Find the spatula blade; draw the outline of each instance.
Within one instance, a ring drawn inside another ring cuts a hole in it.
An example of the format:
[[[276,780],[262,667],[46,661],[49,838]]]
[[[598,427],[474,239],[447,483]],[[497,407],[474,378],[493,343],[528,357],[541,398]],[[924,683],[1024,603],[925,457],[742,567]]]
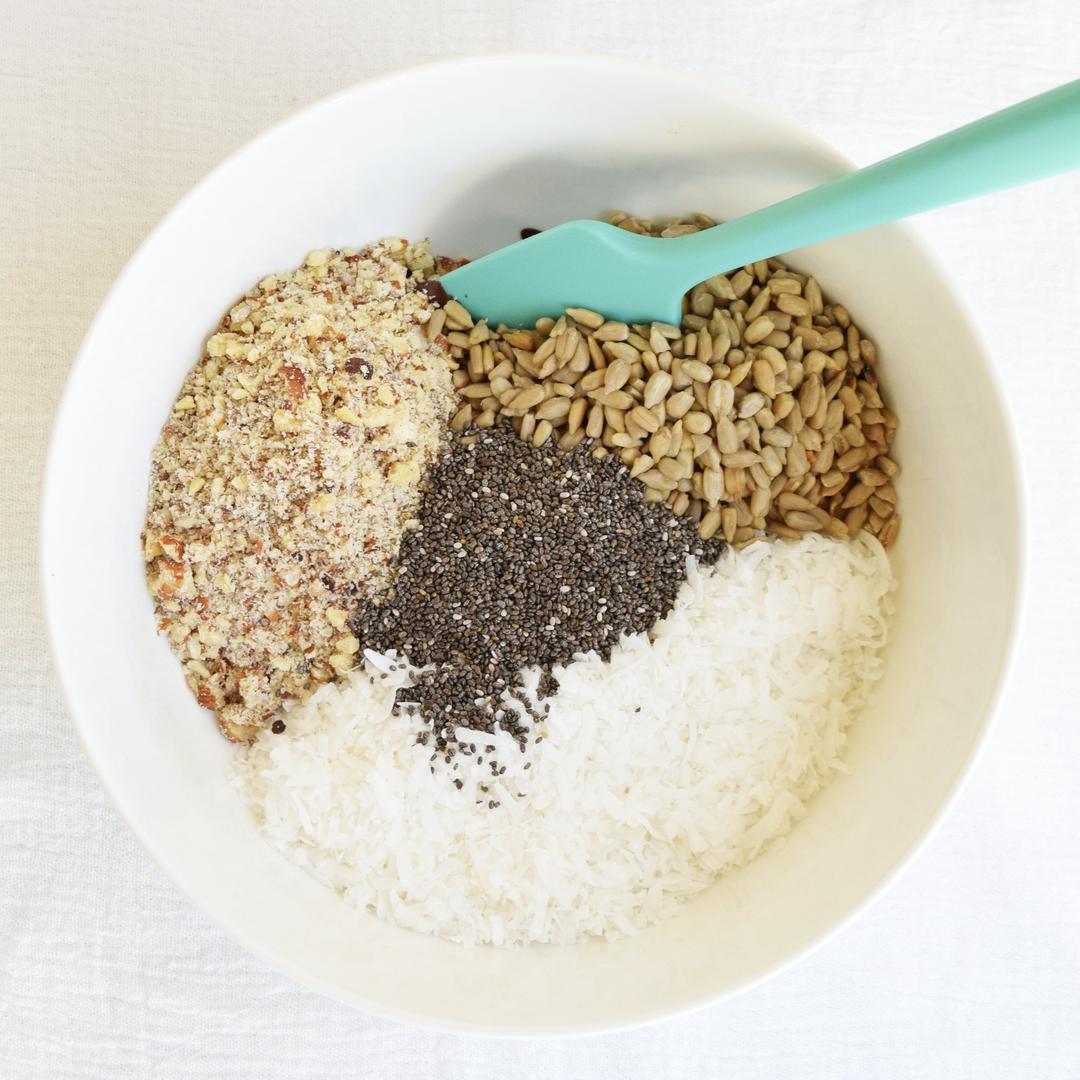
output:
[[[614,320],[630,322],[660,321],[678,323],[680,318],[681,290],[672,286],[655,259],[657,239],[634,234],[599,221],[579,220],[558,225],[462,266],[441,278],[443,287],[478,319],[483,318],[493,325],[532,326],[540,316],[559,316],[567,306],[586,307]]]

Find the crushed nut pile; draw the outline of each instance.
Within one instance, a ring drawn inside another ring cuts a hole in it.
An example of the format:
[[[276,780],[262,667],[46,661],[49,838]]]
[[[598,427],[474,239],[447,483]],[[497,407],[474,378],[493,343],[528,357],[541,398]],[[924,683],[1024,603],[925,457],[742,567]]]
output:
[[[390,239],[360,251],[314,250],[297,271],[266,277],[228,312],[185,382],[154,452],[143,547],[155,609],[200,704],[215,711],[222,730],[232,740],[247,740],[290,698],[300,698],[353,665],[358,645],[345,623],[356,601],[386,585],[399,540],[419,500],[418,479],[439,451],[454,399],[445,339],[422,333],[433,309],[410,275],[431,273],[435,266],[427,247]]]
[[[646,487],[646,497],[696,521],[703,539],[720,532],[733,545],[746,544],[762,531],[790,539],[817,530],[834,537],[855,536],[864,526],[889,548],[900,526],[894,480],[900,469],[888,454],[898,421],[882,401],[875,369],[878,353],[840,304],[827,302],[816,280],[772,258],[705,281],[686,295],[682,324],[627,325],[586,309],[570,308],[561,317],[540,319],[533,329],[492,328],[474,320],[461,304],[450,300],[428,328],[444,332],[460,365],[453,382],[465,401],[453,418],[452,427],[491,427],[499,416],[510,416],[521,437],[539,447],[552,438],[565,450],[589,438],[600,441],[594,454],[615,453]],[[660,236],[681,236],[716,223],[703,215],[661,226],[617,212],[609,220],[623,229]]]

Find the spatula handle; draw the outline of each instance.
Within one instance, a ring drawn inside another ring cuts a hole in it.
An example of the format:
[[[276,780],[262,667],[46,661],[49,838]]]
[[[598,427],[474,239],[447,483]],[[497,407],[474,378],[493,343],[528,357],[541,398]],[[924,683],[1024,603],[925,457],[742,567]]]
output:
[[[689,263],[686,276],[687,286],[721,271],[973,197],[1055,175],[1080,166],[1080,84],[1077,80],[998,112],[860,170],[723,225],[676,241]]]

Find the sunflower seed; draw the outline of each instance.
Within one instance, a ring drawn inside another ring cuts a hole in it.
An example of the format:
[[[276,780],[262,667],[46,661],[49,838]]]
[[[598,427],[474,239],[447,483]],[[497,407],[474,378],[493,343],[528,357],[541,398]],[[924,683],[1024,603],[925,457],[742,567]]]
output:
[[[804,476],[809,472],[810,464],[804,446],[797,440],[788,450],[785,465],[786,472],[791,477],[797,478]]]
[[[739,449],[740,441],[734,423],[725,416],[720,416],[715,423],[716,439],[718,447],[721,453],[734,453]]]
[[[454,329],[470,329],[474,324],[472,317],[466,308],[458,300],[450,299],[443,306],[448,324]]]
[[[669,429],[665,427],[660,427],[650,438],[648,442],[649,453],[653,459],[658,461],[667,455],[671,445],[671,433]]]
[[[626,323],[613,321],[605,321],[602,325],[594,330],[593,337],[597,340],[603,342],[618,342],[625,341],[629,335],[629,328]]]
[[[648,487],[662,491],[669,491],[674,490],[677,485],[677,481],[669,478],[658,469],[650,469],[640,474],[639,479]]]
[[[822,529],[822,524],[817,517],[805,511],[794,510],[783,514],[783,521],[789,527],[799,532],[816,531]]]
[[[653,434],[660,428],[660,420],[655,412],[643,406],[636,406],[627,414],[627,423],[632,422],[648,434]]]
[[[714,536],[722,524],[722,513],[715,509],[711,509],[703,515],[698,527],[698,532],[701,539],[706,540]]]
[[[841,509],[848,509],[860,506],[866,502],[874,491],[874,489],[864,484],[858,483],[849,489],[841,505]]]
[[[611,392],[619,390],[624,386],[631,376],[631,365],[627,359],[617,358],[603,372],[603,385],[606,391]]]
[[[612,409],[623,411],[633,407],[635,402],[632,396],[625,391],[621,390],[610,391],[598,389],[589,392],[588,396],[593,400]]]
[[[748,325],[742,335],[744,341],[748,344],[756,344],[768,336],[774,329],[774,323],[766,315],[757,315]]]
[[[882,402],[874,370],[877,348],[857,328],[842,304],[826,304],[815,279],[787,269],[775,258],[702,282],[688,293],[682,327],[661,323],[629,326],[586,308],[568,308],[559,319],[539,319],[532,330],[493,329],[457,305],[436,309],[424,331],[431,340],[443,333],[458,364],[452,380],[464,399],[450,424],[458,432],[473,424],[493,425],[499,414],[509,414],[523,439],[572,445],[588,437],[598,440],[594,454],[615,453],[637,478],[648,477],[659,487],[645,487],[646,496],[701,524],[715,511],[735,511],[735,520],[716,519],[729,542],[741,545],[762,529],[779,536],[800,534],[783,516],[803,513],[823,532],[838,538],[867,526],[882,536],[895,516],[897,464],[887,454],[898,422]],[[695,218],[663,230],[622,214],[618,224],[641,234],[679,234],[707,227]]]
[[[753,416],[766,406],[766,398],[762,393],[756,392],[746,394],[738,406],[737,413],[738,419],[746,419]]]
[[[805,378],[800,389],[798,404],[804,416],[813,416],[817,410],[822,395],[822,383],[819,374],[812,374]]]
[[[773,520],[769,523],[770,531],[776,536],[782,539],[795,540],[799,540],[803,537],[804,533],[788,526],[779,521]]]
[[[672,384],[672,378],[669,372],[657,370],[649,377],[643,392],[643,403],[648,409],[657,405],[666,398]]]
[[[893,544],[897,537],[901,520],[899,515],[893,515],[885,524],[879,534],[878,538],[883,547],[889,549]]]
[[[684,429],[691,434],[704,434],[712,429],[712,420],[706,413],[694,410],[687,413],[683,418]]]
[[[572,307],[565,309],[565,314],[570,317],[577,323],[594,330],[599,328],[603,325],[605,321],[603,316],[593,311],[583,308]]]
[[[866,450],[862,447],[856,447],[847,451],[839,457],[836,462],[837,467],[843,472],[849,473],[859,468],[866,459]]]
[[[674,458],[666,457],[657,462],[657,468],[659,472],[667,478],[677,483],[678,481],[688,477],[688,469],[682,462]]]
[[[739,450],[732,453],[722,454],[722,462],[725,467],[734,468],[746,468],[761,461],[759,456],[751,450]]]
[[[454,415],[450,422],[450,430],[457,432],[462,431],[472,423],[473,419],[473,410],[469,404],[465,404]]]
[[[668,398],[666,402],[666,411],[668,416],[674,419],[680,419],[686,415],[695,403],[694,393],[689,390],[683,390]]]
[[[805,497],[794,492],[786,491],[776,497],[775,501],[778,508],[782,511],[802,510],[804,511],[813,509],[813,503]]]
[[[782,293],[777,298],[776,304],[778,309],[794,317],[805,317],[811,314],[810,302],[802,296],[786,293]]]
[[[519,391],[512,400],[510,406],[515,412],[523,413],[539,404],[544,400],[546,392],[544,387],[540,385],[535,385]]]
[[[712,377],[712,369],[707,363],[696,360],[684,360],[681,366],[682,372],[691,379],[697,381],[705,383],[709,382]]]
[[[702,474],[701,484],[703,497],[710,507],[715,507],[725,495],[723,472],[717,468],[706,468]]]
[[[571,401],[567,397],[555,396],[542,402],[535,410],[538,419],[548,421],[562,421],[568,416],[571,406]]]
[[[889,479],[885,473],[875,468],[863,468],[858,471],[858,477],[859,481],[871,487],[878,488],[888,483]]]
[[[776,396],[776,374],[768,360],[759,358],[752,363],[752,377],[756,389],[770,399]]]
[[[551,435],[553,430],[552,425],[547,419],[538,421],[532,436],[532,445],[537,448],[542,447]]]
[[[721,527],[726,540],[730,543],[733,542],[738,525],[738,515],[734,508],[729,506],[722,509],[720,513]]]
[[[871,495],[868,501],[873,513],[877,514],[882,520],[886,520],[894,514],[896,508],[890,503],[881,499],[875,495]]]
[[[605,342],[602,348],[605,355],[611,360],[623,359],[632,364],[640,362],[640,355],[634,347],[626,342]]]

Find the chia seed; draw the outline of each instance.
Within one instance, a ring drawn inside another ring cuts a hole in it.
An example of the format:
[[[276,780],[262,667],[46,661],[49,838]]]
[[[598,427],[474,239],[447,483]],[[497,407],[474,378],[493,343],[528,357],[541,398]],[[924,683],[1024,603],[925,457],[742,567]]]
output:
[[[616,458],[593,459],[589,441],[570,451],[527,445],[508,424],[469,433],[469,446],[455,440],[429,473],[417,517],[420,526],[403,536],[392,590],[375,601],[363,602],[349,624],[365,648],[403,653],[423,672],[413,687],[398,690],[397,705],[417,714],[423,725],[418,739],[426,744],[431,734],[443,755],[456,746],[456,727],[510,733],[523,749],[545,708],[527,703],[519,672],[534,665],[541,669],[537,699],[549,698],[558,688],[552,669],[592,650],[606,660],[621,635],[647,631],[670,610],[683,579],[688,555],[713,563],[724,546],[721,540],[700,541],[692,523],[675,519],[667,506],[645,501],[642,486]],[[517,699],[523,708],[506,707],[508,698]]]

